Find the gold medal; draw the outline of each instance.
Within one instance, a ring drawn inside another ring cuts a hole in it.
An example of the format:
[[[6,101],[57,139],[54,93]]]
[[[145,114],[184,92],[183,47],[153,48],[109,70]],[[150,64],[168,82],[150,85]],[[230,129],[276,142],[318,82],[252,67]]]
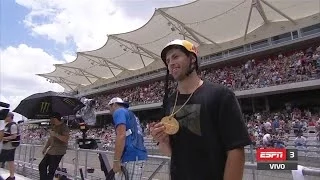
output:
[[[165,128],[164,132],[170,135],[176,134],[178,132],[179,128],[179,123],[174,117],[174,115],[180,111],[189,101],[193,95],[195,91],[191,93],[187,100],[184,103],[176,112],[175,109],[177,104],[178,98],[178,92],[177,90],[176,95],[175,101],[172,112],[170,116],[166,116],[161,119],[161,121],[164,125],[166,129]],[[200,80],[198,85],[197,88],[202,85],[202,81]]]
[[[168,116],[166,116],[162,118],[161,121],[164,124],[165,128],[164,132],[170,135],[176,134],[178,132],[179,128],[179,123],[174,117]]]

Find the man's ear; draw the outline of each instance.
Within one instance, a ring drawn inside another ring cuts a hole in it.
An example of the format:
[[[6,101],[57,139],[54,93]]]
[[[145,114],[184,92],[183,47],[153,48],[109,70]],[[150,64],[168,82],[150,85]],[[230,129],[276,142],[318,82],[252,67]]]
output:
[[[196,62],[196,58],[193,54],[189,57],[191,58],[191,62],[194,63]]]

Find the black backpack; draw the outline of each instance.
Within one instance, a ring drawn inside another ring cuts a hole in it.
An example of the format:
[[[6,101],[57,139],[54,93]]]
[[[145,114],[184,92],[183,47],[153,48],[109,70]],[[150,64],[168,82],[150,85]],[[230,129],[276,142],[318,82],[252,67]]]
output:
[[[11,127],[14,123],[17,127],[17,136],[16,138],[9,141],[3,141],[4,144],[10,142],[11,142],[12,146],[14,147],[18,147],[20,144],[20,131],[18,125],[14,122],[10,122],[12,123],[8,123],[5,127],[5,128],[9,128],[9,130],[4,131],[6,132],[10,132],[11,135]]]

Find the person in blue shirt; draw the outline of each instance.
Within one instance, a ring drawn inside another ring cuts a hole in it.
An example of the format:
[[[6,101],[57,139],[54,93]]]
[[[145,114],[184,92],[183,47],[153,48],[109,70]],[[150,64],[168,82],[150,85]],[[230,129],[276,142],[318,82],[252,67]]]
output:
[[[272,125],[275,132],[280,126],[280,123],[278,117],[275,117],[272,123]]]
[[[115,97],[108,102],[110,112],[112,115],[116,133],[115,145],[113,166],[113,170],[116,174],[115,179],[118,180],[124,180],[123,172],[121,174],[121,165],[125,167],[128,171],[129,179],[136,180],[140,180],[142,177],[142,175],[144,164],[147,158],[147,152],[144,144],[142,128],[141,128],[139,120],[132,111],[128,110],[129,104],[125,102],[119,97]]]

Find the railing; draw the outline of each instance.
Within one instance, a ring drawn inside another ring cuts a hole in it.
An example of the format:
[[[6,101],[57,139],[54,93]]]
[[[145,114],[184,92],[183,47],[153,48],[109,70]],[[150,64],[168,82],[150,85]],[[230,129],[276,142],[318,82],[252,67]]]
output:
[[[70,148],[60,163],[60,168],[66,168],[68,172],[57,171],[56,174],[63,175],[73,179],[80,179],[79,169],[82,168],[84,171],[84,175],[85,179],[104,179],[104,173],[98,169],[100,169],[100,163],[98,159],[98,153],[103,153],[107,155],[108,159],[113,160],[113,152],[109,151],[92,150],[75,148]],[[21,144],[16,151],[16,161],[18,172],[30,178],[34,179],[38,179],[38,167],[43,155],[41,154],[43,146],[30,144]],[[244,177],[245,180],[260,180],[265,178],[272,179],[292,179],[291,173],[287,171],[277,171],[277,174],[272,171],[264,171],[256,170],[255,153],[254,148],[250,147],[246,157]],[[169,180],[169,166],[170,158],[165,156],[149,155],[146,165],[144,169],[143,178],[149,180],[154,179],[165,180]],[[304,176],[309,177],[314,176],[315,178],[320,177],[320,169],[310,168],[304,167],[302,171]],[[94,168],[95,173],[89,173],[87,169]]]

